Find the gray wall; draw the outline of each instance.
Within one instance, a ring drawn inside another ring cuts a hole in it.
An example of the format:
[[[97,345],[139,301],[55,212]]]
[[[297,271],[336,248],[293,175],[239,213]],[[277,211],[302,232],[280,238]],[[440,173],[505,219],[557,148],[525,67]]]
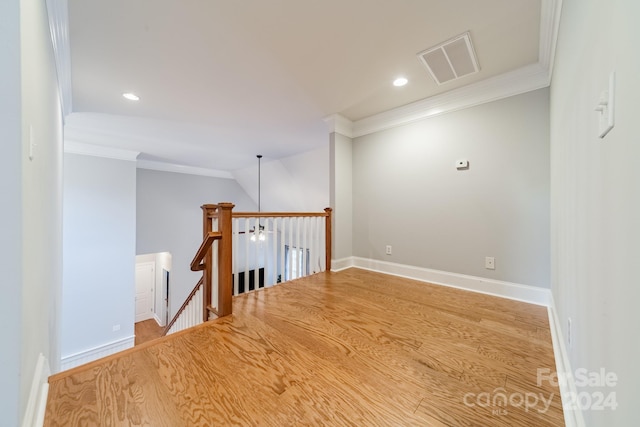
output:
[[[549,141],[548,90],[544,89],[440,116],[354,139],[353,148],[353,206],[354,250],[355,256],[548,288],[550,279],[549,232]],[[455,170],[455,160],[466,158],[471,164],[468,170]],[[485,256],[495,256],[496,270],[484,269]],[[394,253],[390,256],[385,254],[385,245],[392,245]]]
[[[61,195],[62,157],[61,114],[45,2],[36,0],[10,0],[0,2],[0,103],[0,139],[2,143],[2,155],[0,159],[0,193],[3,197],[0,212],[0,268],[2,275],[0,306],[0,343],[0,423],[4,426],[16,426],[22,423],[38,357],[41,352],[55,369],[58,365],[58,310],[61,281],[62,213]],[[29,128],[37,146],[33,160],[28,160]]]
[[[332,211],[332,259],[338,260],[353,256],[353,139],[333,131],[330,135],[330,195]]]
[[[67,153],[64,157],[64,206],[62,340],[62,358],[116,341],[132,337],[134,333],[136,204],[136,163],[132,161],[110,159]],[[113,331],[114,325],[120,325],[120,330]]]
[[[170,252],[172,256],[172,267],[170,283],[170,318],[176,313],[201,276],[202,272],[191,272],[189,266],[191,261],[202,241],[202,211],[199,207],[205,204],[215,204],[221,202],[231,202],[235,204],[234,211],[257,211],[256,205],[235,180],[140,169],[137,172],[137,255],[160,252]]]
[[[618,376],[617,386],[601,388],[588,387],[578,390],[591,396],[594,392],[614,393],[619,407],[614,410],[587,410],[584,414],[588,426],[640,426],[640,412],[637,405],[640,376],[640,315],[637,307],[640,296],[638,269],[640,261],[640,131],[638,117],[640,93],[640,31],[637,20],[640,15],[640,3],[635,0],[564,0],[558,47],[551,94],[552,276],[552,292],[573,370],[582,368],[595,373],[602,367]],[[616,106],[616,126],[603,140],[597,137],[597,115],[594,111],[601,93],[607,87],[609,74],[614,69],[617,74]],[[568,342],[568,318],[572,318],[571,346]]]

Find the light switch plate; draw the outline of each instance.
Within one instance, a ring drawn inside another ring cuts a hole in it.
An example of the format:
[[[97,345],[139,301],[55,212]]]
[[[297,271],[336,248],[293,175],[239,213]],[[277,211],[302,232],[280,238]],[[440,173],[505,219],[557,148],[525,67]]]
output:
[[[599,125],[598,128],[598,136],[603,139],[613,128],[615,124],[615,88],[616,84],[615,71],[612,71],[609,77],[609,84],[608,89],[602,92],[595,110],[598,114]]]

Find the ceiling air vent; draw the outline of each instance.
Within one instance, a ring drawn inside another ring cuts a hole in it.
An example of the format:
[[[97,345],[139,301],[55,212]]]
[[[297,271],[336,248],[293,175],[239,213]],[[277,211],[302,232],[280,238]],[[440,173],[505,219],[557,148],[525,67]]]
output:
[[[447,41],[437,46],[428,49],[418,54],[418,58],[426,67],[432,76],[439,85],[479,71],[479,67],[470,36],[468,31]]]

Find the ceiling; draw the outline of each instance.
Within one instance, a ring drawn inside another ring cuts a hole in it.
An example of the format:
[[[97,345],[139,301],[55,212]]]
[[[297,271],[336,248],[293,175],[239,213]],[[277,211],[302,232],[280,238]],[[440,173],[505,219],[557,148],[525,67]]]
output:
[[[255,154],[262,153],[266,159],[277,159],[318,148],[328,143],[327,115],[338,114],[355,123],[380,113],[437,97],[539,63],[545,37],[544,8],[547,0],[276,0],[69,0],[69,23],[72,111],[66,118],[66,139],[141,152],[139,159],[232,172],[255,163]],[[416,54],[469,30],[481,71],[440,86],[434,81]],[[410,80],[405,87],[394,87],[391,82],[400,75]],[[134,92],[142,98],[135,103],[122,98],[123,92]]]

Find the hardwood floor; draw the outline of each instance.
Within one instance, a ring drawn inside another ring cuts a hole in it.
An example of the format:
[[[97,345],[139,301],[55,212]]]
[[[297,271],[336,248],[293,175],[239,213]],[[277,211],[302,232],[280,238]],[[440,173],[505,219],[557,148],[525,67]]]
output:
[[[135,344],[136,346],[147,342],[153,340],[160,338],[164,332],[164,328],[158,325],[155,319],[147,320],[135,323]]]
[[[559,390],[546,381],[537,384],[537,369],[555,370],[546,308],[357,269],[336,273],[324,273],[234,298],[234,315],[139,346],[125,352],[51,377],[45,426],[265,426],[330,425],[379,426],[564,426]],[[551,401],[547,409],[542,399]]]

